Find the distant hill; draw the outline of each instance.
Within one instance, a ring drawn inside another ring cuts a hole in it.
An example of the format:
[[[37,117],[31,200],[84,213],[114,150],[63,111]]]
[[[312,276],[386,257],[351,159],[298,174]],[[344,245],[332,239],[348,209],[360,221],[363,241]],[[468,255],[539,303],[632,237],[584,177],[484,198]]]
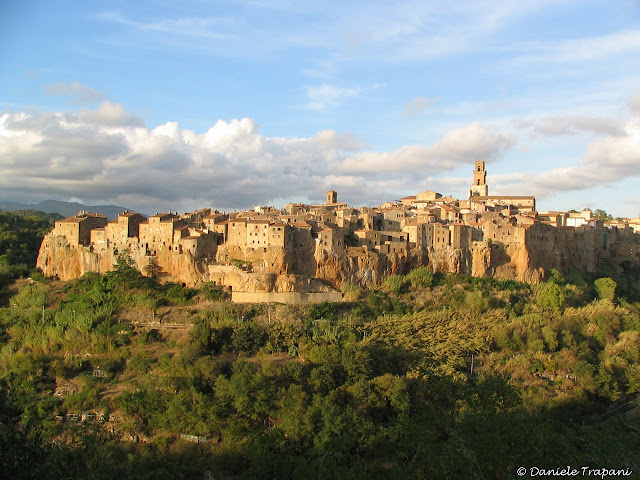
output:
[[[46,200],[36,204],[21,204],[8,202],[4,203],[0,202],[0,210],[35,210],[47,213],[58,213],[64,217],[68,217],[74,215],[83,210],[86,211],[103,214],[109,218],[109,220],[113,220],[125,210],[132,210],[124,207],[113,205],[99,205],[89,206],[74,202],[67,202],[52,200]]]

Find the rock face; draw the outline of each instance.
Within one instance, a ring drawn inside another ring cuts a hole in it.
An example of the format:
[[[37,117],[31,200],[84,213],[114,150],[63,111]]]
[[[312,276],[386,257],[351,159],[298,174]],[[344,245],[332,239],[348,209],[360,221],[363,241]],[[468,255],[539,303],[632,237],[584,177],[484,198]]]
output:
[[[537,223],[527,230],[523,241],[506,243],[487,241],[476,241],[468,248],[415,249],[384,253],[364,247],[349,247],[330,252],[318,246],[295,250],[273,247],[252,249],[221,245],[217,257],[222,264],[203,258],[196,258],[190,252],[168,248],[156,250],[152,256],[138,243],[133,240],[125,247],[140,270],[149,273],[149,262],[154,262],[156,272],[161,279],[195,287],[203,282],[214,282],[240,292],[326,292],[349,283],[370,287],[380,284],[385,277],[391,274],[403,274],[415,267],[425,265],[438,272],[467,274],[479,277],[488,276],[531,283],[537,283],[549,275],[551,268],[566,273],[574,269],[593,272],[604,264],[615,271],[623,261],[640,266],[638,235],[599,228],[557,228]],[[87,272],[103,273],[112,270],[120,253],[116,248],[94,251],[93,247],[71,247],[64,236],[56,235],[52,232],[45,237],[40,249],[37,265],[47,276],[56,276],[63,280],[75,279]]]
[[[120,252],[116,249],[95,252],[92,247],[71,247],[64,236],[54,235],[50,233],[44,238],[40,248],[37,265],[46,276],[56,276],[62,280],[69,280],[79,277],[88,272],[104,273],[113,269]],[[167,250],[159,250],[154,258],[157,263],[157,274],[162,279],[190,285],[196,285],[206,280],[205,275],[206,271],[204,263],[196,261],[190,254],[186,253],[181,254]],[[148,268],[151,257],[147,256],[145,250],[139,245],[132,243],[126,248],[140,271],[145,272]]]

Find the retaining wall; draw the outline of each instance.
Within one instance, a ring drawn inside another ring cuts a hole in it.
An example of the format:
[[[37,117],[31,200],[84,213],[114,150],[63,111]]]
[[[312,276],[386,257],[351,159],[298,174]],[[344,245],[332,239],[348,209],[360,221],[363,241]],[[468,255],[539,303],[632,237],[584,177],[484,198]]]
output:
[[[340,302],[344,301],[342,292],[311,293],[289,292],[232,292],[232,301],[238,303],[270,303],[299,304],[329,302]]]

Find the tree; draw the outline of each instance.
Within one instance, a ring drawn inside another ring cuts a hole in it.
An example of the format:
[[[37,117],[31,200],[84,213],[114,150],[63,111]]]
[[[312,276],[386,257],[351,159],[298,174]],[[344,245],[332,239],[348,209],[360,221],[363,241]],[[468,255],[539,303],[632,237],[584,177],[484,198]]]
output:
[[[594,218],[604,222],[613,220],[613,219],[612,215],[601,209],[597,209],[592,212],[593,219]]]
[[[129,250],[124,249],[118,256],[114,266],[113,275],[116,279],[125,283],[129,283],[133,282],[141,277],[141,273],[136,267],[135,263],[130,254]]]
[[[536,303],[541,307],[546,308],[550,308],[554,310],[560,310],[564,304],[565,299],[565,295],[563,287],[554,282],[548,282],[539,286],[536,295]]]
[[[158,264],[157,257],[153,256],[148,257],[148,261],[147,265],[143,269],[145,274],[151,278],[156,279],[158,275],[162,272],[162,268]]]
[[[600,278],[594,281],[594,285],[596,289],[599,299],[607,299],[613,301],[615,298],[615,292],[617,284],[614,280],[608,277]]]

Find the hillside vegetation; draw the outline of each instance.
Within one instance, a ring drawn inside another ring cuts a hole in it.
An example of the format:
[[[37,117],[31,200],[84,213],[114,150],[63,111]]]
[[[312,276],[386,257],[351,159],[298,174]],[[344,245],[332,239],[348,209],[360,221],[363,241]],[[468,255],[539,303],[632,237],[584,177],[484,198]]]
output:
[[[0,290],[6,286],[13,279],[28,275],[29,271],[35,267],[39,249],[44,235],[50,231],[55,221],[63,217],[57,214],[49,214],[37,211],[18,211],[14,212],[0,211]]]
[[[197,290],[157,283],[153,278],[141,276],[124,254],[114,271],[102,276],[91,274],[67,283],[38,280],[26,281],[0,312],[0,461],[11,478],[282,478],[515,478],[518,466],[597,465],[602,468],[636,468],[640,463],[640,432],[634,410],[640,385],[640,274],[630,269],[617,278],[558,274],[540,286],[454,275],[443,277],[421,267],[404,276],[390,276],[378,290],[362,291],[355,285],[344,289],[349,302],[301,306],[232,304],[221,289],[210,283]]]

